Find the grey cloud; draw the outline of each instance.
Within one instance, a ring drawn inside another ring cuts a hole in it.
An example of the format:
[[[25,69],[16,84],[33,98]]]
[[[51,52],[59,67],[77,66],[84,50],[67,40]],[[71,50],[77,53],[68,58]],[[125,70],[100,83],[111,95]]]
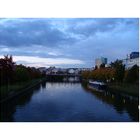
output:
[[[138,23],[138,20],[134,19],[111,18],[76,18],[58,19],[54,18],[54,19],[49,18],[47,19],[43,19],[35,18],[37,19],[32,19],[28,18],[30,19],[0,19],[0,45],[13,46],[17,47],[22,46],[39,45],[43,45],[49,47],[57,47],[63,45],[71,45],[77,42],[81,39],[86,39],[91,36],[93,36],[97,33],[107,33],[112,31],[123,25],[125,26],[125,30],[130,29],[128,30],[138,26],[133,26]],[[66,25],[67,28],[64,30],[65,29],[60,30]]]
[[[21,56],[35,56],[47,58],[47,57],[54,58],[58,58],[63,57],[73,59],[78,59],[84,61],[86,66],[90,67],[94,65],[95,58],[102,56],[107,57],[110,61],[117,59],[121,58],[121,59],[126,57],[126,55],[132,51],[138,51],[139,43],[139,30],[138,19],[132,18],[108,18],[110,19],[104,18],[71,18],[63,19],[59,18],[57,19],[55,18],[51,19],[46,19],[0,19],[0,54],[2,55],[9,52],[11,54]]]
[[[121,26],[124,25],[126,30],[131,30],[129,29],[137,27],[134,25],[138,24],[138,18],[137,20],[133,18],[133,19],[117,18],[98,18],[100,19],[96,18],[98,19],[90,19],[92,20],[88,19],[87,20],[85,19],[81,19],[77,20],[76,18],[75,22],[72,22],[72,24],[68,29],[68,31],[73,33],[75,34],[82,35],[86,37],[92,36],[99,32],[99,33],[110,32],[115,30]],[[131,24],[131,28],[130,27]]]
[[[69,44],[75,43],[76,39],[69,36],[63,32],[58,29],[53,27],[47,20],[48,19],[39,19],[33,20],[29,19],[25,19],[18,22],[18,20],[17,18],[17,22],[12,22],[10,26],[9,24],[10,20],[8,23],[4,23],[8,25],[6,26],[0,26],[0,45],[15,46],[15,47],[17,46],[36,45],[45,45],[51,47],[65,44],[66,42]]]

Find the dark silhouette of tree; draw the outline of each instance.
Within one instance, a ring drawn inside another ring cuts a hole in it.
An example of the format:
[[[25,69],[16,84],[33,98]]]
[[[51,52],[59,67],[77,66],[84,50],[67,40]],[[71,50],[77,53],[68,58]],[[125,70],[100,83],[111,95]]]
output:
[[[6,55],[5,54],[4,58],[1,58],[0,61],[0,73],[1,77],[0,80],[1,78],[1,83],[9,84],[9,83],[13,82],[13,75],[15,67],[15,62],[14,64],[12,56]]]
[[[14,63],[13,60],[12,55],[8,56],[10,55],[4,55],[4,58],[0,58],[0,85],[7,85],[7,87],[10,83],[11,84],[15,82],[22,81],[33,80],[31,79],[41,78],[41,77],[46,75],[44,74],[42,74],[38,69],[34,68],[26,67],[22,65],[16,65],[15,61]]]
[[[115,74],[114,77],[116,82],[123,82],[125,71],[125,65],[123,65],[121,60],[116,60],[115,62],[111,62],[111,64],[110,64],[112,68],[116,69],[115,70]]]
[[[103,62],[100,66],[100,68],[105,68],[105,64]]]
[[[135,83],[139,81],[139,67],[136,65],[134,65],[131,69],[127,71],[125,79],[125,82],[130,83]]]
[[[15,73],[16,81],[20,82],[25,81],[26,81],[30,80],[30,76],[28,71],[26,67],[22,65],[18,65],[16,68]]]

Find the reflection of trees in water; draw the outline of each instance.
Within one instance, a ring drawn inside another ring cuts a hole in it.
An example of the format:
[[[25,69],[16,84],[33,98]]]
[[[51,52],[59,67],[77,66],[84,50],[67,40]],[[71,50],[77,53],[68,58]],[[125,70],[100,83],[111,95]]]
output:
[[[41,84],[42,88],[45,88],[46,86],[46,81],[43,81]]]
[[[133,120],[134,121],[139,121],[139,114],[138,103],[136,106],[136,103],[132,102],[134,103],[128,104],[130,103],[126,104],[126,109],[129,114]]]
[[[23,106],[29,102],[30,102],[31,98],[33,94],[37,93],[38,90],[40,90],[40,85],[35,86],[32,90],[31,88],[28,92],[25,92],[25,94],[20,95],[17,97],[11,100],[1,104],[0,119],[0,121],[5,122],[9,122],[14,121],[14,114],[16,111],[16,107],[18,106],[22,107]]]
[[[7,122],[8,121],[9,122],[14,120],[13,117],[14,112],[15,114],[16,109],[13,105],[12,103],[11,105],[8,103],[4,103],[0,105],[1,106],[0,119],[1,122]]]
[[[138,104],[138,100],[128,99],[130,98],[122,96],[119,94],[113,94],[108,92],[104,93],[100,93],[92,90],[93,89],[88,88],[88,86],[83,84],[82,85],[83,89],[86,90],[89,94],[89,92],[95,95],[97,99],[98,98],[102,100],[102,102],[104,102],[114,107],[114,108],[118,113],[123,114],[124,111],[126,110],[129,115],[133,121],[139,121],[139,113]]]

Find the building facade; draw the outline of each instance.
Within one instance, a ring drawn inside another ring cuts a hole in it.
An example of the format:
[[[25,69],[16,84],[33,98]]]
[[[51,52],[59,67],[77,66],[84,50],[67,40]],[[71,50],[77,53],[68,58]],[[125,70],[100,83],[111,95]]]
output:
[[[126,69],[130,69],[131,68],[135,65],[139,66],[139,58],[135,58],[133,59],[125,59],[123,60],[123,64],[124,64]]]
[[[100,58],[95,59],[95,64],[99,69],[101,65],[101,64],[105,64],[106,66],[107,62],[107,58],[102,57]]]
[[[125,69],[129,69],[133,67],[135,65],[139,66],[139,52],[132,52],[129,56],[128,55],[126,59],[122,60],[124,65],[125,65]]]
[[[130,55],[130,59],[140,58],[139,57],[139,52],[132,52]]]

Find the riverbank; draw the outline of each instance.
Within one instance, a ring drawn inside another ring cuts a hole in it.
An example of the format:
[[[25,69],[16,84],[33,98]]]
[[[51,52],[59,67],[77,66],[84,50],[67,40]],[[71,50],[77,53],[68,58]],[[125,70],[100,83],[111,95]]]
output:
[[[125,83],[119,84],[121,83],[117,84],[119,83],[107,83],[108,89],[109,92],[117,94],[120,93],[118,94],[133,96],[133,97],[137,97],[138,99],[139,95],[139,84],[129,84]],[[86,87],[88,83],[88,80],[83,80],[82,82]]]
[[[15,97],[32,88],[40,83],[46,79],[42,78],[40,79],[35,79],[30,81],[17,83],[7,86],[1,86],[0,89],[0,103],[2,103]]]
[[[117,95],[117,93],[130,95],[135,97],[139,97],[139,85],[137,84],[129,84],[123,83],[121,84],[111,83],[109,84],[108,85],[109,91],[113,93],[116,93]]]

